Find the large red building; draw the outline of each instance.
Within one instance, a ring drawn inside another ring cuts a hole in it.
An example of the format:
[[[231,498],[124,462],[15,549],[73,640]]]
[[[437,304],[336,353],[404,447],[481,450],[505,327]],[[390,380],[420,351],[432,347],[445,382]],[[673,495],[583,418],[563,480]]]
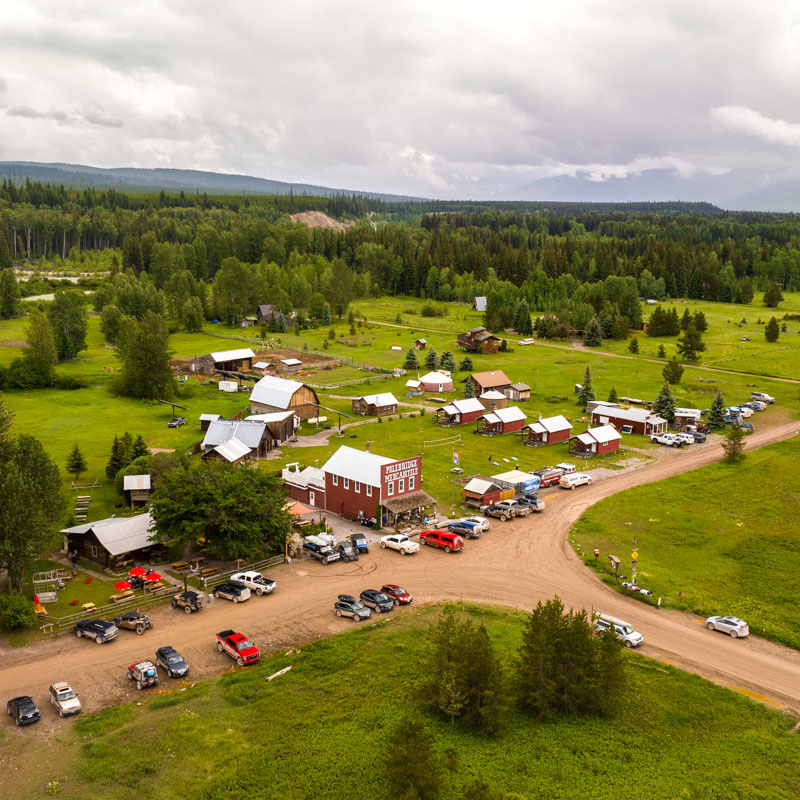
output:
[[[313,481],[307,480],[313,476],[305,474],[310,471],[296,472],[284,470],[283,476],[292,497],[314,504],[331,512],[352,519],[370,519],[380,515],[381,524],[393,527],[404,527],[420,524],[435,517],[435,500],[421,489],[421,457],[396,460],[342,446],[322,467],[320,471],[314,470]],[[309,490],[314,491],[314,501],[309,495]],[[316,492],[311,487],[311,483],[317,483]],[[324,478],[324,489],[319,485]]]

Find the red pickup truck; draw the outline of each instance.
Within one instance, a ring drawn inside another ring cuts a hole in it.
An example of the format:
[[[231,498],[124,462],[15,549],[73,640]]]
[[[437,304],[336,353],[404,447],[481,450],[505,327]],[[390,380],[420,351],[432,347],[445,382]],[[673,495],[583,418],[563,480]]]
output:
[[[229,656],[235,660],[239,666],[254,664],[260,660],[260,650],[242,634],[232,630],[228,630],[216,634],[217,646],[220,652],[227,652]]]

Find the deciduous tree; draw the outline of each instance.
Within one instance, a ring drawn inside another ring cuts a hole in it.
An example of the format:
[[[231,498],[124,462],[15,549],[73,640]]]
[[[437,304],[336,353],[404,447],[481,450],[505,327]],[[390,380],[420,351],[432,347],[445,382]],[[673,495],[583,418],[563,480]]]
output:
[[[123,364],[115,382],[116,389],[123,395],[149,399],[169,399],[173,396],[175,383],[170,364],[172,352],[169,346],[169,331],[162,317],[148,311],[141,321],[130,319],[121,330],[118,338],[117,351]]]
[[[21,312],[20,293],[15,274],[9,266],[0,270],[0,318],[5,319],[9,319],[19,316]]]

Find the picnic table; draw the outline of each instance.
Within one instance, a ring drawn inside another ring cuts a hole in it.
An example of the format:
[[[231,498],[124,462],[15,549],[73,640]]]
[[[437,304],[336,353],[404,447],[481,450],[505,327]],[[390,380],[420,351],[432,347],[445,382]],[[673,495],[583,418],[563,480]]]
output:
[[[84,612],[94,611],[96,608],[96,606],[94,602],[83,603],[82,608]]]
[[[112,594],[109,599],[114,603],[118,603],[128,599],[135,596],[135,592],[132,590],[128,590],[117,594]]]
[[[216,567],[207,567],[202,569],[201,573],[201,577],[205,578],[217,574],[221,571]]]
[[[189,569],[189,563],[182,561],[172,563],[172,568],[178,571],[184,571]]]

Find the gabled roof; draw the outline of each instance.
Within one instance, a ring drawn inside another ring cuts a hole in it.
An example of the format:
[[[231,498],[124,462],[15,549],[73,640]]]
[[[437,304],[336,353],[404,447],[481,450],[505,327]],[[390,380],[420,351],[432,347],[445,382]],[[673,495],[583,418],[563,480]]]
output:
[[[564,430],[570,430],[574,426],[562,415],[558,415],[553,417],[540,419],[539,423],[547,432],[552,433]]]
[[[278,408],[287,409],[294,394],[305,385],[300,382],[273,376],[265,376],[258,381],[253,388],[250,395],[251,402],[274,406]]]
[[[386,392],[364,396],[356,399],[361,399],[369,405],[373,405],[381,407],[390,406],[394,406],[398,404],[397,400],[391,392]]]
[[[229,462],[234,463],[239,460],[250,454],[251,448],[246,444],[238,439],[233,438],[211,449]]]
[[[251,348],[244,348],[242,349],[230,350],[210,353],[211,357],[215,363],[252,358],[256,356]]]
[[[445,383],[452,380],[451,376],[438,371],[433,371],[421,377],[420,380],[423,383]]]
[[[153,532],[154,523],[150,513],[146,513],[132,517],[114,517],[99,521],[63,529],[60,533],[85,533],[91,530],[106,550],[112,555],[116,556],[153,545],[150,537]]]
[[[494,488],[495,489],[499,488],[492,481],[479,478],[472,478],[469,482],[463,489],[463,491],[470,492],[483,495]]]
[[[502,409],[496,409],[489,414],[484,415],[485,420],[492,423],[500,422],[507,423],[526,419],[527,415],[517,406],[512,406]]]
[[[255,362],[252,366],[256,369],[265,369],[269,367],[269,363],[261,361],[257,362]]]
[[[296,416],[294,410],[287,410],[289,411],[272,412],[261,414],[257,414],[246,417],[246,421],[254,421],[261,422],[266,424],[283,421],[292,416]]]
[[[537,480],[537,476],[520,470],[512,470],[500,474],[492,475],[493,479],[504,483],[515,484],[528,482],[533,480]]]
[[[491,371],[475,373],[471,375],[472,379],[481,387],[490,387],[511,385],[511,382],[503,371],[498,370],[496,371]]]
[[[421,381],[419,380],[414,379],[410,379],[406,382],[405,386],[411,388],[417,388],[421,385]]]
[[[341,446],[328,460],[322,467],[323,471],[376,487],[380,485],[381,466],[394,463],[395,459],[388,458],[374,454],[354,449],[347,446]]]
[[[298,359],[294,358],[289,358],[287,359],[281,359],[281,363],[287,366],[297,366],[302,365],[302,361]]]
[[[416,342],[423,343],[427,344],[427,340],[424,338],[419,338],[415,340]]]
[[[676,416],[692,416],[699,419],[701,415],[701,411],[699,409],[687,408],[675,408],[674,412]]]
[[[476,328],[469,329],[468,333],[475,334],[481,333],[486,331],[486,329],[483,325],[479,327],[474,327]]]
[[[312,487],[318,490],[325,491],[325,476],[323,470],[317,467],[309,466],[300,471],[296,471],[287,469],[282,469],[282,479],[286,482],[295,486],[303,488],[307,488]]]
[[[646,409],[631,408],[625,409],[602,405],[596,407],[591,414],[596,415],[600,415],[615,419],[642,423],[646,422],[651,423],[660,421],[660,417],[653,412]]]
[[[484,296],[476,296],[474,299],[474,303],[477,311],[486,311],[486,304],[487,298]]]
[[[124,475],[123,486],[123,491],[136,490],[149,490],[151,487],[151,477],[148,473],[143,475]]]
[[[619,440],[623,437],[613,426],[607,425],[598,427],[586,429],[588,430],[576,437],[583,443],[588,445],[597,442],[601,444],[606,444],[612,441]]]
[[[530,391],[531,387],[526,384],[522,383],[511,384],[511,388],[520,391]]]
[[[479,411],[482,412],[485,410],[483,406],[477,398],[468,398],[466,399],[456,400],[446,406],[444,406],[442,410],[449,414],[454,414],[458,413],[462,414]]]
[[[257,448],[261,442],[266,432],[266,425],[264,421],[250,420],[234,420],[220,419],[211,422],[201,445],[204,450],[208,448],[215,448],[225,442],[235,439],[251,449]]]
[[[199,419],[202,423],[202,421],[215,421],[221,418],[221,414],[213,414],[205,413],[200,415]]]

